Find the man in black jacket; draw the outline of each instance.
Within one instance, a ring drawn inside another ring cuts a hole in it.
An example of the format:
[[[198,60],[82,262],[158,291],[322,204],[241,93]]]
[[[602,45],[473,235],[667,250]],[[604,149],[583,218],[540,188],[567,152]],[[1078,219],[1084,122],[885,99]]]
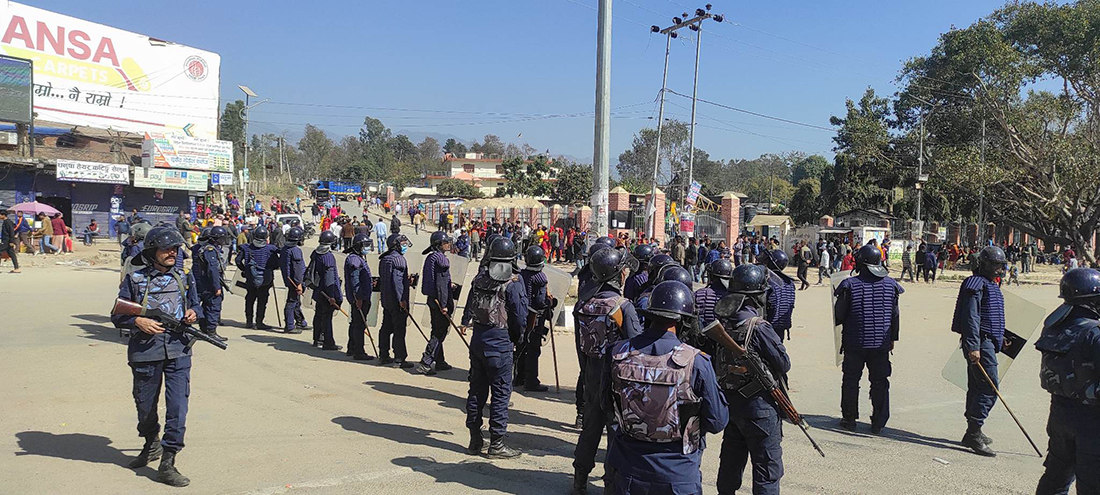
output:
[[[17,253],[15,239],[15,230],[13,222],[8,217],[8,213],[6,209],[0,209],[0,253],[6,253],[11,259],[13,263],[13,270],[9,273],[21,273],[17,257]]]

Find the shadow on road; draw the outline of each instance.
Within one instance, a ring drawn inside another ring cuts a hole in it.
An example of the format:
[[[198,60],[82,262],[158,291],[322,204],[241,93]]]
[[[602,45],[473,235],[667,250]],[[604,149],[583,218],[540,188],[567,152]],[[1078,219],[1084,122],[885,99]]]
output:
[[[18,446],[22,451],[15,452],[16,456],[33,455],[93,463],[112,464],[130,470],[128,464],[132,458],[119,449],[111,446],[112,440],[107,437],[77,433],[61,434],[39,431],[25,431],[16,434]],[[151,466],[134,471],[136,475],[153,479],[156,473],[156,462]],[[140,444],[135,444],[134,455],[140,450]]]
[[[368,381],[363,383],[376,391],[387,394],[402,397],[411,397],[421,399],[438,401],[440,406],[461,411],[464,415],[466,406],[466,397],[456,395],[441,391],[397,383],[374,381]],[[509,422],[513,424],[520,424],[545,428],[568,433],[580,433],[569,425],[553,421],[512,407],[509,411]],[[509,432],[510,437],[514,434]]]
[[[83,320],[90,323],[74,323],[69,325],[83,330],[86,334],[80,337],[91,339],[120,344],[127,344],[127,337],[116,328],[112,324],[110,316],[105,314],[77,314],[72,317],[78,319]]]
[[[455,483],[476,491],[497,491],[519,495],[532,495],[542,493],[566,493],[571,483],[571,475],[566,473],[517,468],[513,469],[503,467],[487,461],[472,461],[453,463],[443,463],[431,458],[407,456],[392,460],[395,465],[405,467],[434,478],[436,483]]]
[[[861,422],[854,433],[838,426],[840,418],[822,415],[802,415],[808,424],[814,428],[832,432],[851,437],[864,438],[881,437],[901,442],[914,444],[929,447],[971,453],[970,449],[963,447],[956,441],[940,438],[927,436],[887,426],[883,430],[879,435],[870,434],[870,425]]]
[[[466,445],[438,439],[434,436],[443,436],[454,437],[453,433],[449,432],[402,425],[375,422],[364,418],[345,416],[332,418],[332,422],[339,425],[346,430],[361,433],[368,436],[386,439],[402,444],[410,444],[421,445],[436,449],[454,452],[464,452]],[[464,443],[468,438],[455,439]]]

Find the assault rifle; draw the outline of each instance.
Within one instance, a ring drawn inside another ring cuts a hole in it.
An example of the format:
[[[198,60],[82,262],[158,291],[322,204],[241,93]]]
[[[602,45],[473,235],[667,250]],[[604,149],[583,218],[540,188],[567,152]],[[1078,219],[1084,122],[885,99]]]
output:
[[[192,340],[185,346],[189,350],[196,340],[201,340],[211,344],[223,350],[227,349],[227,344],[208,335],[158,309],[148,309],[140,304],[117,297],[111,315],[118,315],[144,317],[156,320],[162,324],[168,332],[182,333],[191,336]]]
[[[747,355],[748,351],[734,340],[726,331],[719,321],[715,320],[703,330],[704,334],[738,357],[748,357],[743,360],[756,386],[761,390],[770,394],[784,417],[792,423],[798,426],[807,437],[815,450],[823,457],[826,455],[810,435],[805,421],[796,410],[781,385],[764,366],[761,360]]]

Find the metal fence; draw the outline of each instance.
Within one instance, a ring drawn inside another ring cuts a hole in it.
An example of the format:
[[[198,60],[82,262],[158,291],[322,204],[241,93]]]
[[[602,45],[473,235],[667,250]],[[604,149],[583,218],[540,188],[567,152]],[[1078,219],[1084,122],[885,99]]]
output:
[[[701,239],[704,235],[713,240],[717,240],[724,239],[727,227],[726,222],[721,219],[719,212],[702,211],[697,213],[695,218],[694,235],[697,239]]]

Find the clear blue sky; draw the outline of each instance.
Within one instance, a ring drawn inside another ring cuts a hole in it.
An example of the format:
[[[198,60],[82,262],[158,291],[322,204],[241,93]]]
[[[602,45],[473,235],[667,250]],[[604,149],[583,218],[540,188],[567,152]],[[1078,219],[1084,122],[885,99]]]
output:
[[[506,141],[525,141],[539,149],[590,160],[592,153],[596,27],[596,0],[371,1],[271,2],[143,2],[104,0],[22,0],[30,5],[220,53],[223,103],[243,96],[235,85],[244,84],[273,101],[252,111],[253,133],[286,131],[296,141],[305,122],[320,126],[334,138],[356,133],[364,114],[379,118],[392,130],[449,134],[471,141],[492,132]],[[845,98],[857,99],[868,86],[888,95],[896,91],[893,81],[903,59],[927,52],[950,26],[964,27],[1000,6],[1002,2],[930,0],[915,2],[850,1],[730,2],[712,0],[715,13],[724,13],[729,22],[704,26],[699,98],[828,128],[829,116],[843,112]],[[612,163],[638,129],[655,124],[655,98],[660,88],[664,37],[647,32],[651,24],[666,26],[687,7],[698,7],[686,0],[614,0],[612,95]],[[751,158],[763,153],[797,150],[828,153],[833,133],[797,127],[700,104],[696,144],[716,158]],[[695,45],[684,35],[672,45],[668,88],[690,95]],[[665,115],[688,120],[690,100],[670,95]],[[414,109],[426,111],[373,110],[283,105],[278,102]],[[582,114],[567,118],[534,118],[553,114]]]

